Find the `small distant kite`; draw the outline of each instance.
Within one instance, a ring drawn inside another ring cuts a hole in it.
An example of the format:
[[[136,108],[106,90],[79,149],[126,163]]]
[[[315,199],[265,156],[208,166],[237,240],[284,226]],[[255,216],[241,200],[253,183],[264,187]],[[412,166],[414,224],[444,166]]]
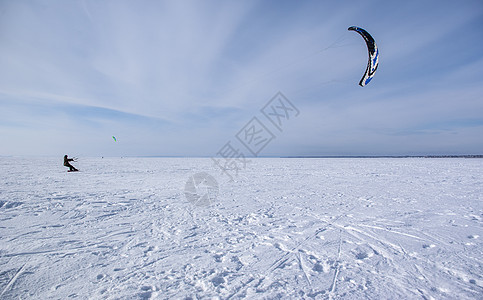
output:
[[[352,26],[347,29],[353,31],[355,31],[361,35],[364,39],[366,43],[368,50],[369,58],[366,70],[362,78],[358,84],[363,87],[371,81],[377,69],[378,65],[379,56],[379,52],[374,39],[367,31],[359,27]]]
[[[117,140],[115,136],[112,136],[113,140],[117,142]]]

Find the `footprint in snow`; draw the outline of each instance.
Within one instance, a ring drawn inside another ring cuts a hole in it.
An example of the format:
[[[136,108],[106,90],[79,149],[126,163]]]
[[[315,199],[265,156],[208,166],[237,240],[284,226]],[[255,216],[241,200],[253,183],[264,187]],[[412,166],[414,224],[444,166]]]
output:
[[[371,257],[375,254],[378,254],[372,248],[366,245],[363,245],[359,246],[352,251],[351,251],[354,255],[357,260],[363,260]]]
[[[236,271],[240,270],[244,265],[239,258],[239,257],[236,256],[232,256],[231,261],[232,262],[236,264],[236,268],[235,266]]]
[[[223,261],[223,257],[226,255],[223,254],[216,254],[213,256],[215,260],[215,262],[221,262]]]
[[[214,286],[218,286],[226,282],[225,281],[225,280],[223,276],[219,275],[215,277],[210,281],[212,282]]]
[[[151,254],[151,252],[159,250],[157,249],[159,248],[154,246],[150,246],[145,250],[143,251],[145,255],[147,255]]]
[[[141,291],[138,295],[140,299],[150,299],[152,297],[153,289],[151,286],[142,286],[141,289],[142,293]]]
[[[318,262],[313,266],[312,270],[319,273],[328,273],[329,271],[329,266],[327,265],[324,266],[324,265]]]

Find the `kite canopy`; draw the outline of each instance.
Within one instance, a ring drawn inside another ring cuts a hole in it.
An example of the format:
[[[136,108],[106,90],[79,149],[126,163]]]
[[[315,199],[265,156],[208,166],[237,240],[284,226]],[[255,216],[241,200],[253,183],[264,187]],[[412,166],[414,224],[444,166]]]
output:
[[[115,136],[112,136],[112,138],[115,139],[113,140],[117,142],[117,140]]]
[[[373,78],[378,66],[379,56],[379,52],[375,42],[372,36],[365,30],[359,27],[352,26],[347,29],[350,31],[355,31],[361,35],[364,39],[366,43],[368,50],[369,57],[367,67],[363,77],[362,78],[358,84],[363,87],[369,83]]]

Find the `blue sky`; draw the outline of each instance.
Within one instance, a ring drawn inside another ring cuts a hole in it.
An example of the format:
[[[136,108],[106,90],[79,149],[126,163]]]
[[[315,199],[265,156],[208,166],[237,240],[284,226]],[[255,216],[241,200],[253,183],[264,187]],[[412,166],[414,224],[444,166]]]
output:
[[[213,156],[244,127],[277,92],[282,92],[300,111],[300,115],[287,122],[282,132],[272,131],[277,137],[259,154],[263,156],[320,155],[409,155],[432,154],[483,154],[483,1],[478,1],[202,1],[81,1],[26,1],[0,0],[0,155],[140,156],[160,155],[173,156]],[[363,27],[373,35],[380,50],[380,65],[375,77],[365,88],[357,86],[367,64],[367,51],[361,36],[346,29],[353,25]]]

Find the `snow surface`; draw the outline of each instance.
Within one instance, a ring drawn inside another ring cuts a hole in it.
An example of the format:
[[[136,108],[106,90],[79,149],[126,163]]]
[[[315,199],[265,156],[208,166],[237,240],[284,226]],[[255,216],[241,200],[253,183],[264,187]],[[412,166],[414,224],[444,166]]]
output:
[[[81,298],[106,299],[198,299],[203,298],[314,299],[483,299],[482,239],[483,235],[483,159],[382,158],[378,159],[293,159],[265,158],[251,159],[245,170],[241,170],[235,181],[231,182],[213,166],[211,159],[175,158],[85,158],[74,164],[81,172],[67,173],[61,158],[23,158],[7,157],[0,160],[0,299],[58,299]],[[197,172],[207,172],[218,180],[220,193],[212,206],[196,206],[187,200],[184,190],[188,178]]]

